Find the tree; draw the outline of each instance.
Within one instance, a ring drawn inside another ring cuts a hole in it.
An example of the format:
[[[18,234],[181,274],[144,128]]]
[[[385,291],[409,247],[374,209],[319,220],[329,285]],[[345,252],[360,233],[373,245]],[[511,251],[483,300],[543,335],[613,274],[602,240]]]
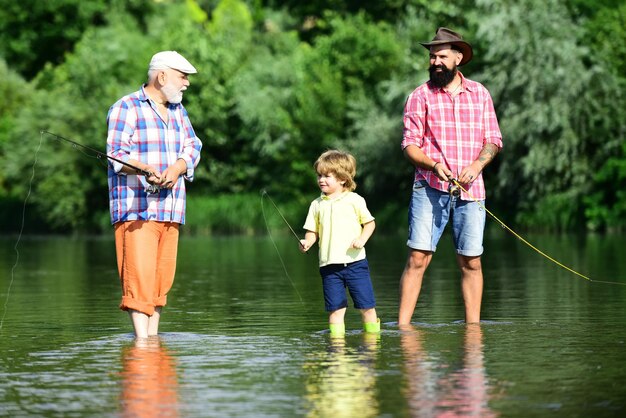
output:
[[[566,8],[558,0],[538,1],[481,0],[477,4],[485,11],[477,23],[477,36],[488,45],[479,77],[492,92],[505,140],[505,149],[500,158],[498,181],[493,195],[502,206],[517,214],[515,220],[525,226],[567,229],[585,226],[583,199],[593,188],[591,178],[608,156],[612,154],[621,141],[616,134],[621,123],[614,120],[613,115],[622,113],[623,104],[615,99],[616,81],[582,42],[584,32],[572,21]]]
[[[401,230],[414,171],[400,150],[403,103],[410,92],[427,78],[428,54],[419,42],[431,39],[438,26],[452,27],[474,45],[475,58],[461,71],[486,85],[492,93],[504,136],[505,149],[488,170],[489,203],[506,221],[530,227],[560,229],[583,227],[602,229],[621,220],[625,198],[614,181],[623,181],[625,111],[623,91],[626,56],[623,45],[613,40],[624,38],[625,5],[602,0],[600,8],[588,8],[589,0],[486,0],[454,2],[418,0],[373,2],[333,1],[303,2],[247,0],[126,1],[108,0],[89,2],[58,0],[32,4],[31,20],[8,4],[0,27],[16,26],[20,32],[0,32],[0,55],[13,54],[8,67],[0,58],[0,89],[6,99],[0,107],[0,200],[13,217],[29,189],[28,177],[37,149],[39,158],[27,215],[49,230],[99,230],[108,225],[105,164],[40,133],[43,128],[104,151],[106,134],[105,116],[113,101],[136,90],[145,79],[149,58],[158,50],[177,49],[199,68],[184,99],[195,129],[205,146],[189,201],[209,214],[200,219],[203,231],[212,230],[211,222],[225,230],[250,230],[252,211],[235,210],[266,187],[289,216],[300,213],[317,190],[311,164],[321,152],[330,147],[343,148],[357,156],[359,191],[367,197],[383,229]],[[60,21],[74,15],[65,34],[39,21],[53,12]]]
[[[621,144],[621,148],[617,148],[611,153],[593,176],[594,189],[584,198],[585,212],[588,228],[595,230],[624,230],[626,226],[626,194],[623,189],[626,179],[626,125],[624,111],[624,93],[626,85],[626,43],[614,41],[618,39],[626,39],[626,5],[621,1],[618,7],[612,7],[608,5],[601,9],[595,8],[593,16],[584,26],[587,36],[591,40],[590,47],[594,54],[595,59],[601,61],[609,73],[616,77],[618,85],[612,95],[613,99],[622,104],[612,119],[617,123],[611,133]]]
[[[28,79],[32,78],[48,63],[55,65],[61,64],[66,53],[71,52],[86,30],[95,26],[102,26],[106,24],[106,15],[112,12],[127,12],[133,15],[140,23],[142,16],[151,14],[154,2],[147,0],[54,0],[50,1],[28,0],[16,1],[2,0],[0,6],[0,56],[12,64],[12,68]]]

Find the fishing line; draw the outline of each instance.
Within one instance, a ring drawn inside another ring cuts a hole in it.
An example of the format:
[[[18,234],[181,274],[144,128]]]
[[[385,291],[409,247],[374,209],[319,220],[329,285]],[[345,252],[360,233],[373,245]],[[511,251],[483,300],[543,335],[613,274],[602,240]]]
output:
[[[272,204],[285,223],[288,227],[299,244],[300,244],[300,239],[281,212],[277,206],[266,191],[264,188],[261,193],[262,193],[262,198],[266,196]]]
[[[300,240],[295,232],[291,227],[276,205],[271,198],[267,193],[264,188],[261,193],[261,206],[263,218],[271,241],[277,253],[282,266],[284,270],[286,276],[299,298],[301,303],[305,304],[304,303],[302,298],[296,287],[294,282],[289,275],[286,267],[282,257],[274,239],[271,233],[270,227],[266,215],[264,205],[264,198],[267,197],[273,205],[276,210],[283,220],[287,225],[297,240],[300,246]]]
[[[462,190],[473,200],[477,203],[495,220],[505,229],[507,230],[524,243],[539,254],[566,270],[574,274],[591,282],[621,285],[626,287],[626,283],[610,281],[593,280],[558,261],[537,248],[517,233],[486,208],[480,201],[473,197],[471,193],[462,186],[456,179],[452,179],[451,181]]]
[[[23,206],[21,225],[20,231],[14,248],[16,255],[16,259],[11,271],[10,279],[5,300],[3,314],[0,320],[0,330],[2,329],[7,310],[9,298],[14,279],[14,274],[18,264],[20,255],[18,248],[23,232],[25,221],[25,216],[26,206],[32,190],[32,185],[35,175],[35,169],[38,159],[38,154],[41,148],[43,141],[43,130],[40,136],[40,141],[35,153],[34,161],[32,167],[32,172],[26,197],[24,201]]]

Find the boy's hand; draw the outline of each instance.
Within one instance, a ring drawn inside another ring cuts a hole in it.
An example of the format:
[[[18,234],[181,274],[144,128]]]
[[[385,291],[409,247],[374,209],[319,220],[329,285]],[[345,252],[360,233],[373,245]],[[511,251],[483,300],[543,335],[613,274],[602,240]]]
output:
[[[359,238],[357,238],[352,242],[351,247],[357,249],[361,249],[364,247],[365,243],[364,241]]]
[[[301,241],[300,239],[300,244],[299,248],[301,252],[305,253],[310,249],[311,245],[307,240],[303,239]]]

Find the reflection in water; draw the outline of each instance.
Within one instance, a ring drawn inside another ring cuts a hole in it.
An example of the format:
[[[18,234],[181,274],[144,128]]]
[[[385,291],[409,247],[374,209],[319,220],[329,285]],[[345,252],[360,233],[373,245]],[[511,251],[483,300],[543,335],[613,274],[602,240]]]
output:
[[[463,363],[459,368],[450,370],[448,365],[442,365],[440,361],[433,361],[423,349],[424,336],[423,332],[412,326],[402,327],[401,343],[404,355],[407,380],[407,399],[411,416],[456,417],[494,417],[498,415],[488,407],[489,389],[485,372],[483,357],[482,329],[479,324],[469,324],[465,326]]]
[[[435,379],[433,376],[433,363],[429,363],[427,356],[423,349],[423,332],[411,325],[401,326],[401,344],[404,356],[405,364],[405,371],[407,379],[407,390],[406,397],[410,412],[413,417],[420,416],[429,417],[434,415],[434,406],[436,401],[437,389],[433,383]]]
[[[376,391],[376,381],[374,369],[374,364],[380,341],[380,335],[363,333],[363,344],[357,348],[347,347],[345,337],[330,338],[327,351],[319,353],[313,353],[313,357],[303,365],[306,373],[306,398],[309,403],[308,417],[355,417],[364,418],[378,416],[379,412],[378,397]]]
[[[133,346],[126,347],[123,353],[122,390],[120,403],[123,417],[178,417],[178,385],[174,360],[163,345],[161,339],[157,336],[144,339],[137,339]]]

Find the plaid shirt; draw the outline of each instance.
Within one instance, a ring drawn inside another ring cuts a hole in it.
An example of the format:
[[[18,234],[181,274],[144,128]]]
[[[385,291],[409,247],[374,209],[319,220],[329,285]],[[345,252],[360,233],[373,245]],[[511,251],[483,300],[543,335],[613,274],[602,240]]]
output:
[[[107,144],[107,155],[125,162],[133,159],[152,166],[161,172],[181,158],[187,163],[187,171],[172,189],[163,189],[154,194],[148,194],[145,190],[147,183],[143,175],[121,174],[122,164],[109,160],[108,179],[109,189],[110,211],[112,224],[123,221],[138,220],[150,220],[185,224],[185,202],[186,196],[185,179],[192,182],[195,168],[200,160],[201,141],[195,134],[183,104],[169,104],[167,124],[156,111],[156,105],[146,94],[143,87],[138,91],[126,96],[117,101],[109,110],[107,118],[108,131]]]
[[[446,165],[456,178],[463,169],[476,160],[484,145],[490,143],[502,148],[502,139],[491,96],[485,87],[480,83],[467,79],[459,72],[462,82],[462,89],[454,99],[441,88],[431,88],[430,83],[424,83],[413,91],[407,99],[404,112],[404,133],[401,145],[403,149],[410,145],[416,145],[431,159]],[[447,192],[449,183],[439,180],[431,170],[416,167],[415,180],[426,180],[431,187]],[[482,173],[469,186],[464,185],[474,199],[485,200],[485,188]],[[462,192],[461,200],[473,200],[466,193]]]

